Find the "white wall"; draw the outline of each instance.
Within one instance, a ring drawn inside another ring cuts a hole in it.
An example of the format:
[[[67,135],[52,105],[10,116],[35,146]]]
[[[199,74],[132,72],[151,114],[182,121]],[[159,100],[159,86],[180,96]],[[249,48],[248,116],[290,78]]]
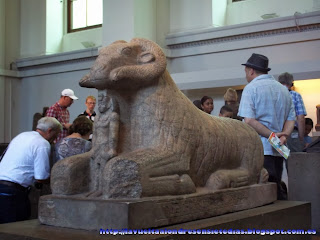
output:
[[[11,82],[18,79],[14,77],[18,74],[16,72],[10,70],[10,64],[16,60],[20,53],[20,0],[1,0],[0,3],[0,142],[8,142],[11,138],[12,127],[11,122],[12,103],[11,98],[12,93]]]
[[[215,107],[213,115],[217,115],[223,103],[223,95],[228,86],[233,86],[240,89],[245,83],[243,68],[240,64],[246,61],[253,51],[267,55],[270,59],[271,73],[276,75],[284,71],[293,72],[296,79],[306,79],[319,76],[319,67],[320,58],[317,50],[319,45],[319,32],[316,28],[301,32],[268,35],[279,28],[285,28],[295,26],[294,19],[288,19],[284,22],[275,22],[267,20],[249,25],[237,25],[220,28],[210,27],[212,23],[212,0],[195,1],[187,0],[116,0],[104,0],[104,23],[102,28],[64,35],[62,51],[68,51],[83,48],[81,41],[92,41],[96,46],[105,45],[120,39],[129,40],[137,35],[156,40],[164,49],[168,57],[168,65],[174,79],[188,97],[192,100],[199,99],[204,95],[212,96],[215,102]],[[6,25],[10,31],[6,32],[5,45],[6,50],[5,57],[5,84],[4,89],[1,93],[5,92],[5,108],[0,103],[0,111],[5,112],[10,120],[5,127],[11,132],[10,139],[22,131],[30,130],[32,125],[32,115],[36,112],[41,112],[43,107],[52,105],[57,100],[62,89],[67,88],[72,88],[80,98],[70,107],[71,121],[85,108],[84,101],[85,97],[90,94],[97,95],[96,90],[85,89],[78,87],[78,81],[90,68],[96,55],[83,55],[79,61],[75,61],[79,56],[79,50],[60,55],[58,54],[25,59],[21,59],[22,63],[29,62],[26,66],[20,63],[19,72],[8,72],[10,61],[22,55],[39,55],[48,50],[45,40],[49,35],[48,31],[53,25],[46,21],[46,16],[39,11],[45,12],[46,1],[40,0],[6,0]],[[93,48],[87,50],[86,54],[97,50]],[[2,34],[0,44],[0,52],[3,39]],[[242,38],[245,34],[249,38]],[[198,27],[202,29],[191,30]],[[90,57],[90,61],[85,60]]]
[[[59,100],[62,89],[69,88],[75,91],[75,95],[80,99],[74,101],[74,102],[69,109],[71,122],[81,113],[86,109],[85,100],[88,95],[98,96],[97,90],[93,89],[83,88],[79,86],[79,80],[89,71],[84,70],[82,71],[70,72],[46,75],[38,77],[32,77],[24,78],[21,85],[19,93],[21,102],[20,103],[20,114],[25,120],[20,122],[19,129],[14,129],[16,130],[15,134],[24,131],[32,129],[32,122],[29,121],[33,119],[33,114],[37,112],[43,113],[42,112],[43,107],[47,106],[49,107]]]
[[[191,29],[204,28],[212,26],[212,12],[211,14],[212,6],[212,0],[203,0],[199,1],[195,0],[170,0],[170,32],[179,32],[189,30]]]
[[[49,54],[61,52],[61,44],[64,31],[64,6],[63,1],[58,1],[46,0],[46,54]]]
[[[102,44],[102,28],[100,27],[101,28],[88,29],[88,30],[70,33],[64,35],[62,39],[62,52],[75,51],[73,50],[85,49],[86,47],[87,46],[82,43],[87,43],[93,47],[101,46]]]
[[[215,108],[212,114],[217,116],[221,106],[224,104],[223,99],[223,95],[227,85],[241,90],[246,83],[244,69],[241,63],[245,63],[252,53],[258,53],[266,55],[269,59],[270,73],[276,77],[283,72],[287,71],[293,74],[295,79],[311,81],[310,79],[320,79],[320,73],[319,67],[320,63],[319,47],[320,43],[319,36],[320,32],[318,28],[315,24],[319,24],[320,20],[320,12],[313,12],[299,15],[299,30],[296,26],[294,17],[285,17],[266,20],[262,20],[252,23],[245,23],[217,28],[216,27],[176,33],[170,33],[166,38],[166,42],[169,48],[167,55],[169,59],[169,68],[172,77],[180,89],[192,100],[199,99],[205,95],[213,97],[215,104]],[[307,109],[313,109],[317,103],[314,102],[315,95],[319,96],[319,87],[314,87],[314,93],[308,92],[303,93]],[[314,110],[310,111],[308,110],[308,114],[314,114]]]
[[[129,0],[116,0],[118,1],[110,0],[103,0],[103,10],[104,8],[103,17],[103,38],[102,45],[105,46],[117,40],[130,40],[134,35],[134,10],[133,12],[135,1]]]
[[[172,33],[166,36],[166,42],[169,48],[167,55],[169,59],[169,69],[180,88],[185,89],[207,88],[242,85],[246,83],[243,70],[241,63],[245,63],[252,53],[258,53],[266,55],[269,59],[271,70],[270,74],[277,75],[285,71],[293,73],[297,79],[307,79],[318,78],[320,74],[319,66],[320,62],[319,51],[319,46],[320,42],[319,37],[320,32],[316,24],[320,22],[320,16],[319,11],[300,15],[300,25],[299,30],[295,24],[294,17],[285,17],[259,21],[254,23],[246,23],[218,28],[213,27],[180,33]]]
[[[235,3],[230,2],[227,7],[226,25],[231,25],[262,20],[261,16],[265,14],[270,14],[275,13],[278,17],[291,16],[296,12],[305,13],[317,10],[313,8],[314,3],[313,2],[314,0],[261,0],[245,0],[247,1],[233,2]]]
[[[157,12],[156,5],[156,0],[135,0],[134,11],[134,36],[136,37],[149,39],[153,41],[156,41],[156,10]]]
[[[215,27],[225,26],[226,24],[226,14],[228,2],[228,0],[212,0],[212,25]]]
[[[315,127],[317,122],[316,111],[316,105],[320,104],[320,79],[313,79],[315,80],[295,81],[294,82],[294,86],[295,86],[294,90],[300,93],[303,99],[306,108],[307,114],[306,118],[307,117],[312,119]],[[313,128],[313,131],[315,131],[315,128]]]
[[[170,32],[170,6],[170,0],[157,0],[156,3],[156,41],[160,46],[164,48],[166,47],[165,40],[166,35]]]
[[[4,37],[5,41],[5,67],[6,69],[10,69],[10,64],[20,57],[20,50],[21,42],[20,44],[21,38],[20,40],[21,35],[20,28],[21,28],[20,21],[21,17],[20,12],[21,14],[20,7],[20,0],[5,0],[5,22],[6,30],[4,35],[1,35]]]
[[[0,36],[5,36],[5,22],[6,24],[5,17],[5,0],[0,0]],[[5,67],[5,38],[1,37],[0,40],[0,69],[4,69]]]
[[[156,0],[119,0],[115,1],[111,0],[104,0],[103,3],[104,7],[103,20],[103,46],[108,45],[113,42],[117,40],[123,40],[128,41],[135,37],[147,38],[151,40],[156,41],[156,36],[157,30],[156,26],[157,14],[157,4]]]
[[[1,131],[0,138],[0,143],[4,142],[4,119],[5,113],[4,115],[5,100],[4,96],[5,92],[4,93],[5,83],[5,78],[0,73],[0,133]],[[5,2],[4,0],[0,0],[0,36],[4,36],[5,34]],[[3,71],[5,63],[5,38],[0,38],[0,72]]]
[[[67,33],[65,11],[64,6],[64,2],[59,0],[30,0],[26,1],[12,0],[21,3],[21,7],[16,7],[11,10],[12,15],[21,12],[21,22],[21,26],[19,26],[19,30],[21,30],[21,48],[18,57],[28,57],[72,51],[87,48],[81,43],[84,42],[92,43],[92,46],[101,46],[102,42],[102,29],[100,28],[71,33]]]
[[[26,1],[21,1],[21,9],[20,7],[21,15],[20,27],[21,35],[21,40],[20,57],[24,57],[44,55],[46,52],[46,1],[40,0],[30,0]]]
[[[106,45],[116,40],[122,39],[129,40],[134,37],[144,37],[155,41],[164,42],[164,37],[169,31],[169,0],[137,0],[133,1],[129,0],[116,1],[110,0],[104,0],[104,21],[103,28],[91,29],[83,31],[71,33],[66,33],[65,21],[63,5],[63,1],[49,0],[32,0],[28,1],[14,0],[8,1],[0,0],[7,3],[5,18],[12,18],[6,23],[10,23],[9,28],[16,29],[19,34],[18,36],[10,36],[11,43],[7,42],[6,47],[15,46],[14,55],[5,63],[14,61],[17,58],[43,55],[77,50],[86,48],[81,42],[92,43],[92,46],[102,46],[102,37],[104,34],[105,44]],[[21,40],[21,47],[17,49],[16,46]],[[18,25],[14,22],[18,21]]]

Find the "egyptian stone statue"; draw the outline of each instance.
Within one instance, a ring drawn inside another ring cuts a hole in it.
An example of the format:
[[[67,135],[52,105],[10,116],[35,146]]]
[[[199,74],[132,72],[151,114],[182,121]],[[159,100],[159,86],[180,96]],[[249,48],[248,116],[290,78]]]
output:
[[[103,170],[107,161],[117,155],[117,148],[119,129],[119,121],[118,106],[116,102],[107,95],[106,91],[99,91],[98,98],[98,114],[95,120],[94,133],[93,131],[92,153],[91,157],[92,159],[90,167],[90,174],[91,178],[90,185],[91,192],[88,193],[87,196],[101,196],[102,192],[103,184]]]
[[[82,194],[88,197],[93,196],[105,199],[138,198],[156,196],[189,194],[201,191],[213,191],[229,188],[234,188],[266,182],[268,174],[263,167],[263,149],[261,141],[257,133],[249,126],[243,122],[227,118],[214,117],[197,109],[189,99],[179,90],[166,69],[166,57],[160,47],[150,40],[135,38],[129,42],[117,41],[101,49],[97,58],[89,73],[80,80],[80,86],[88,88],[95,88],[99,90],[99,113],[94,125],[93,142],[93,147],[91,151],[80,155],[70,157],[60,161],[55,165],[52,171],[51,184],[53,194],[59,195]]]

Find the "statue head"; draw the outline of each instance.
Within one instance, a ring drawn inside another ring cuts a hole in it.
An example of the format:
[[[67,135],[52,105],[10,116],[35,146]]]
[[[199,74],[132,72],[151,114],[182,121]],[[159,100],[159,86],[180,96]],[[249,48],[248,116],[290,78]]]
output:
[[[95,62],[89,73],[80,80],[80,86],[84,87],[102,89],[140,88],[154,84],[159,77],[163,74],[166,68],[166,57],[160,47],[155,43],[147,39],[135,38],[129,42],[123,41],[117,41],[101,49]]]

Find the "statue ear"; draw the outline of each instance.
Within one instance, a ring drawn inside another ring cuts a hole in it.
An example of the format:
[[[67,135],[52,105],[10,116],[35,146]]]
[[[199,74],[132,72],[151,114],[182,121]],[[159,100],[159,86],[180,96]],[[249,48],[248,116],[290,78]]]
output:
[[[141,54],[138,59],[138,62],[143,64],[148,63],[154,62],[155,61],[155,57],[154,54],[153,54],[149,52],[145,53],[145,52]]]

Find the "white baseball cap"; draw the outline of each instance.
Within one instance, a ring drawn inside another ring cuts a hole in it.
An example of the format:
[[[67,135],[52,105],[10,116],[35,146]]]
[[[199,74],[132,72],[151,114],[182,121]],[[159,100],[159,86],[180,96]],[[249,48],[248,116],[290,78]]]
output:
[[[65,89],[61,92],[61,96],[67,96],[74,100],[76,100],[79,98],[74,95],[74,91],[70,89]]]

